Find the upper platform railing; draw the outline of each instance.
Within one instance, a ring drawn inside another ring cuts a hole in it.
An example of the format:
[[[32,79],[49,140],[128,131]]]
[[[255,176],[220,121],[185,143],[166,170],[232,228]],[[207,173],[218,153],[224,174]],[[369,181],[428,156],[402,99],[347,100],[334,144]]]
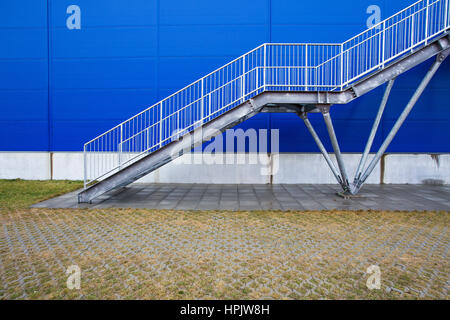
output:
[[[426,45],[429,41],[450,29],[449,16],[450,0],[421,0],[341,44],[288,44],[266,43],[250,51],[155,104],[90,141],[84,145],[84,177],[85,187],[112,174],[169,143],[175,138],[191,131],[264,91],[342,91],[356,81],[408,53]]]

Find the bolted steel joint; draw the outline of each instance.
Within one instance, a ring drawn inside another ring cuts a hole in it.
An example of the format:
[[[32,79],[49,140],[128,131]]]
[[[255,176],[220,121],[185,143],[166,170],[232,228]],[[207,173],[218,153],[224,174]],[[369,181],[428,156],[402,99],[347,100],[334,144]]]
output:
[[[448,54],[449,53],[444,52],[442,53],[441,53],[438,55],[436,60],[439,62],[442,62],[447,58]]]
[[[298,112],[297,114],[302,120],[306,120],[308,117],[308,116],[307,112]]]
[[[328,105],[320,105],[317,107],[322,114],[328,114],[330,110],[330,106]]]

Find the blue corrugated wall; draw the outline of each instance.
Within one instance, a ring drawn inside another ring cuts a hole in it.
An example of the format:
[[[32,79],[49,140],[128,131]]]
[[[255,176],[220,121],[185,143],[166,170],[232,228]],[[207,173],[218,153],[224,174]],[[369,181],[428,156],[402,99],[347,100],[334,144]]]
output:
[[[264,42],[341,42],[365,29],[368,16],[366,10],[369,5],[379,5],[383,19],[413,2],[409,0],[352,0],[332,1],[266,0],[229,0],[225,1],[195,0],[1,0],[0,5],[0,151],[81,151],[83,143],[166,96]],[[410,115],[388,150],[392,152],[450,152],[450,107],[449,103],[450,75],[450,62],[445,62]],[[361,152],[382,94],[382,87],[348,105],[333,107],[332,114],[343,152]],[[242,128],[280,128],[280,148],[282,152],[318,152],[317,148],[302,122],[295,115],[281,114],[261,114],[241,124]],[[374,148],[378,147],[431,63],[430,61],[401,76],[394,87]],[[77,4],[81,9],[81,30],[69,30],[66,25],[67,6]],[[327,135],[320,115],[311,115],[312,121],[320,135]]]

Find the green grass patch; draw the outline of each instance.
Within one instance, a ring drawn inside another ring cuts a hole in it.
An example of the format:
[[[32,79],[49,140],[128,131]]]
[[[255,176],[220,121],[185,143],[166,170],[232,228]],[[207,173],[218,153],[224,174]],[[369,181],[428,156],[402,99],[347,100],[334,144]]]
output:
[[[26,208],[35,203],[76,190],[82,187],[83,183],[80,181],[56,180],[41,181],[33,180],[26,180],[16,179],[14,180],[0,180],[0,208],[5,209],[21,209]]]

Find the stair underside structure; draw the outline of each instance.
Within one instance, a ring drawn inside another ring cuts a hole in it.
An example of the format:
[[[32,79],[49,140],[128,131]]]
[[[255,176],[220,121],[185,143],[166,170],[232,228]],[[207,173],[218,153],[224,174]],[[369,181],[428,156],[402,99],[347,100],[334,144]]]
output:
[[[343,189],[343,195],[355,195],[371,173],[431,79],[450,52],[449,19],[449,0],[421,0],[342,44],[264,44],[163,100],[85,144],[84,149],[85,187],[78,197],[79,202],[88,202],[106,192],[129,184],[227,130],[261,112],[288,112],[297,114],[304,122],[313,137],[337,181]],[[329,112],[331,107],[348,103],[387,82],[383,97],[365,148],[353,180],[349,179]],[[398,76],[433,57],[435,61],[421,82],[378,151],[366,166],[375,135],[395,80]],[[337,161],[335,165],[308,119],[308,113],[322,113]]]

